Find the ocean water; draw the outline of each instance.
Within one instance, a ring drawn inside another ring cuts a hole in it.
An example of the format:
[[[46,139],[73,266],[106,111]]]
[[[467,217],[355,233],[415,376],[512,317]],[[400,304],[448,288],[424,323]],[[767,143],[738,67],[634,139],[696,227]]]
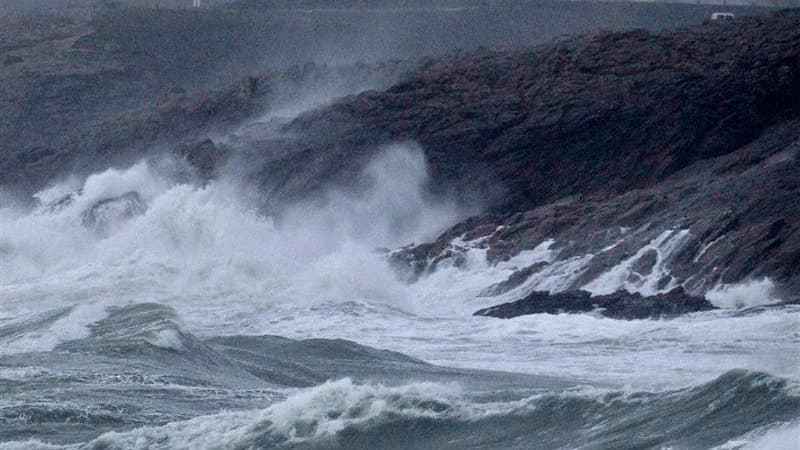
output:
[[[453,241],[467,256],[460,264],[441,263],[437,271],[407,285],[388,264],[385,249],[430,239],[470,211],[424,194],[427,175],[422,150],[412,145],[388,146],[363,172],[371,187],[357,193],[332,190],[316,203],[292,205],[278,221],[257,213],[235,183],[222,179],[203,186],[175,177],[172,164],[146,160],[127,168],[110,169],[81,180],[65,179],[38,194],[40,205],[32,209],[9,205],[2,210],[2,318],[0,324],[0,411],[2,448],[511,448],[781,448],[795,448],[800,416],[800,306],[758,307],[773,302],[770,280],[714,289],[708,297],[724,309],[667,320],[618,321],[594,315],[535,315],[506,320],[471,316],[476,309],[510,299],[527,290],[564,286],[580,269],[586,258],[559,259],[557,242],[550,240],[499,265],[490,265],[480,242]],[[550,261],[548,269],[500,297],[481,297],[482,290],[535,261]],[[654,287],[648,280],[630,286],[625,261],[585,287],[600,293],[623,287],[649,293]],[[142,207],[113,203],[96,214],[103,226],[87,224],[85,211],[102,199],[116,198],[136,191]],[[679,247],[687,231],[672,229],[648,244],[664,260]]]

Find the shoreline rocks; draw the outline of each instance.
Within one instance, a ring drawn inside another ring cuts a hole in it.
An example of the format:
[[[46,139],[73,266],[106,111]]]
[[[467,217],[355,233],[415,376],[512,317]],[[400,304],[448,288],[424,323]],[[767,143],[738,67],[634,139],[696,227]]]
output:
[[[137,191],[130,191],[117,197],[106,198],[96,202],[89,208],[81,213],[81,221],[83,226],[99,235],[104,236],[110,233],[112,229],[116,227],[120,224],[142,214],[147,210],[147,206]]]
[[[685,314],[716,309],[706,298],[687,294],[681,286],[668,292],[647,296],[622,290],[610,294],[593,296],[589,292],[580,290],[551,293],[540,291],[532,292],[522,299],[478,310],[473,315],[508,319],[524,315],[538,314],[586,313],[595,311],[605,317],[626,320],[670,318]]]

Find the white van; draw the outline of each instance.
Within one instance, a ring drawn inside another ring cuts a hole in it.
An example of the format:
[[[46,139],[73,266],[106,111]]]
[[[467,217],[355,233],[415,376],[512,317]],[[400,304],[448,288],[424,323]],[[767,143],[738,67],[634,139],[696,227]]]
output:
[[[714,21],[728,21],[732,20],[736,17],[733,13],[725,12],[715,12],[711,14],[711,20]]]

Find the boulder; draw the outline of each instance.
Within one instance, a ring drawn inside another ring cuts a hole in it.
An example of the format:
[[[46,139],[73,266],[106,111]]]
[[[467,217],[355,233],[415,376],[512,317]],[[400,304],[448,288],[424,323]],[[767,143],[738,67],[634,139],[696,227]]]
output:
[[[116,226],[136,216],[143,214],[148,209],[138,193],[134,191],[131,191],[116,197],[106,198],[95,202],[92,206],[81,213],[81,218],[83,226],[102,236],[110,234]]]
[[[209,180],[215,175],[226,160],[228,155],[228,149],[222,146],[218,146],[211,139],[206,139],[199,141],[181,145],[178,149],[179,154],[195,169],[202,180]]]
[[[667,318],[689,313],[717,309],[704,297],[695,296],[687,294],[682,287],[677,287],[669,292],[648,296],[621,290],[611,294],[592,297],[591,301],[602,315],[609,318],[630,320],[634,319]]]
[[[668,292],[649,296],[622,290],[607,295],[593,296],[587,291],[578,290],[552,293],[536,291],[519,300],[479,310],[473,315],[503,318],[511,318],[523,315],[538,314],[584,313],[594,311],[608,318],[629,320],[643,319],[671,318],[684,314],[715,309],[713,305],[704,298],[687,294],[681,286]]]
[[[541,291],[533,291],[523,299],[479,310],[473,314],[479,316],[487,316],[501,318],[511,318],[523,315],[547,313],[547,314],[576,313],[590,312],[594,309],[589,292],[579,290],[553,293]]]

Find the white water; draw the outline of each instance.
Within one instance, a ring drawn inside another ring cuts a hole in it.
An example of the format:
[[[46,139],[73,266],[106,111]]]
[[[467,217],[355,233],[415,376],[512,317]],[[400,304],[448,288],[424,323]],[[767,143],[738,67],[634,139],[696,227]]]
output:
[[[468,399],[458,385],[420,382],[399,386],[386,386],[379,384],[357,384],[346,378],[295,392],[286,399],[261,410],[220,413],[154,427],[143,427],[127,432],[107,432],[90,443],[91,448],[136,449],[220,449],[251,448],[260,436],[271,435],[277,442],[300,443],[332,436],[347,428],[376,422],[379,417],[391,417],[391,420],[420,419],[474,421],[493,416],[506,416],[536,409],[537,395],[515,401],[476,403]],[[16,449],[49,448],[36,440],[7,444],[0,444],[0,448]],[[604,392],[595,389],[577,390],[562,395],[581,395],[599,398]],[[434,402],[447,407],[436,409],[430,407]]]
[[[713,449],[714,450],[731,450],[735,449],[752,450],[796,450],[800,445],[800,420],[795,422],[769,426],[759,428],[743,436],[733,439],[728,442]]]
[[[659,401],[677,402],[676,392],[655,394],[657,399],[629,389],[619,391],[588,386],[577,386],[557,393],[549,392],[534,393],[515,400],[476,401],[458,384],[418,382],[395,386],[370,383],[359,384],[346,377],[309,388],[293,390],[286,398],[262,409],[218,413],[158,426],[146,426],[123,432],[106,432],[87,444],[91,448],[126,449],[211,449],[270,448],[285,444],[312,443],[334,436],[347,429],[358,432],[376,425],[424,419],[441,423],[443,432],[447,432],[447,423],[457,422],[468,424],[491,418],[501,421],[555,407],[548,399],[590,401],[602,404],[607,409],[608,417],[593,415],[587,418],[594,426],[584,432],[603,432],[607,420],[614,421],[614,410],[626,406],[646,406]],[[760,427],[718,446],[713,450],[754,449],[795,449],[800,423],[795,421],[790,423],[775,423]],[[85,448],[81,444],[61,446],[52,445],[35,440],[0,443],[0,449],[42,449]],[[570,438],[576,445],[581,435],[556,434],[556,438]],[[396,445],[401,435],[386,435],[386,443]],[[722,403],[734,401],[723,392],[717,400]],[[640,423],[630,422],[628,429],[648,424],[646,419]],[[464,436],[454,435],[468,441],[479,436]],[[690,411],[672,410],[678,417]],[[716,401],[711,403],[708,410],[714,410]],[[543,424],[557,428],[558,424]]]
[[[766,305],[778,302],[781,300],[774,294],[775,288],[774,282],[767,278],[757,280],[750,280],[742,283],[726,285],[722,283],[706,293],[706,297],[716,306],[722,308],[740,308]]]
[[[376,247],[390,247],[429,239],[467,213],[452,203],[429,198],[424,194],[427,177],[422,151],[411,144],[387,147],[363,173],[369,187],[358,194],[332,190],[317,202],[294,206],[278,224],[255,213],[235,186],[222,180],[203,187],[176,183],[148,162],[58,184],[38,196],[44,204],[82,187],[72,204],[58,209],[42,207],[31,212],[7,207],[2,212],[1,256],[2,325],[8,325],[55,308],[78,305],[69,315],[44,329],[3,340],[2,353],[50,350],[60,342],[86,336],[86,326],[104,317],[106,306],[143,302],[165,303],[175,308],[188,330],[203,336],[238,334],[273,334],[296,338],[325,337],[350,339],[368,345],[396,350],[431,362],[453,366],[526,372],[640,386],[687,386],[712,379],[728,369],[747,368],[796,379],[800,353],[800,308],[741,316],[725,311],[695,314],[669,321],[617,321],[589,315],[537,315],[504,320],[470,316],[477,309],[513,299],[529,289],[563,290],[581,272],[591,255],[559,260],[556,242],[548,241],[501,264],[489,265],[480,242],[453,241],[453,245],[465,250],[466,262],[458,267],[443,262],[435,273],[409,286],[400,281]],[[106,237],[95,235],[81,225],[81,212],[98,200],[136,190],[148,207],[146,213],[121,223]],[[659,259],[651,277],[631,285],[626,276],[631,260],[621,263],[586,287],[600,293],[624,287],[650,292],[664,269],[662,262],[680,246],[686,231],[667,231],[639,252],[655,249]],[[478,296],[485,288],[508,277],[515,270],[539,261],[552,263],[515,290],[493,299]],[[709,297],[719,305],[735,305],[740,287],[721,287]],[[172,348],[176,339],[166,335],[152,337],[157,344]],[[763,298],[762,291],[744,288],[747,298]]]
[[[621,289],[625,289],[631,292],[640,292],[645,295],[651,295],[674,288],[676,285],[674,280],[665,287],[660,288],[656,285],[662,277],[670,275],[666,262],[686,243],[689,236],[689,230],[666,230],[646,245],[641,248],[632,256],[623,261],[585,286],[585,289],[595,294],[609,294]],[[639,259],[649,251],[654,251],[656,255],[656,261],[650,274],[646,277],[638,276],[632,281],[630,280],[634,265]]]

